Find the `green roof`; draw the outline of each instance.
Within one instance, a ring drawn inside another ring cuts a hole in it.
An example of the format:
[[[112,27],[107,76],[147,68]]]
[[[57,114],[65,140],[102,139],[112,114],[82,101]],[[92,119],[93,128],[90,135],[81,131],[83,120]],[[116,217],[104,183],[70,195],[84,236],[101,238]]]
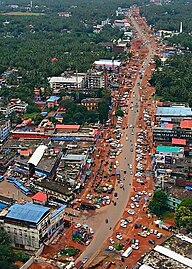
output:
[[[181,147],[165,146],[157,146],[156,151],[159,152],[164,152],[179,153],[181,151],[182,151],[183,148]]]

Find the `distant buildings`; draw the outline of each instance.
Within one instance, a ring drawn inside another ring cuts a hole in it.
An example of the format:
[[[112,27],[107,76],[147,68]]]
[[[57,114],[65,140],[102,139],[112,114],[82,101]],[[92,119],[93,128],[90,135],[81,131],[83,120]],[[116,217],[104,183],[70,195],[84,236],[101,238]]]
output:
[[[89,110],[93,110],[98,108],[98,103],[102,100],[99,98],[88,98],[81,100],[81,105],[83,105]]]
[[[120,67],[121,63],[119,60],[113,60],[105,59],[101,59],[99,60],[94,62],[93,64],[95,68],[99,70],[99,69],[103,70],[107,69],[105,70],[114,70]]]
[[[26,113],[26,111],[28,104],[22,101],[18,98],[16,99],[11,99],[8,105],[6,106],[8,107],[0,107],[0,113],[3,113],[5,115],[9,115],[14,112],[16,113],[20,113],[22,114]]]

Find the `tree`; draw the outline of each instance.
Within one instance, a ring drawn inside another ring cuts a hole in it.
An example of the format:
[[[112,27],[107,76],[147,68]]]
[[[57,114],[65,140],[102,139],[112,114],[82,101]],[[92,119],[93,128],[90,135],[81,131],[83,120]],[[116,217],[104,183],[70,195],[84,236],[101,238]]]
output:
[[[168,209],[167,200],[167,196],[165,192],[161,190],[159,191],[155,191],[154,195],[152,199],[149,204],[149,209],[150,211],[158,216],[160,216]]]
[[[17,259],[17,257],[16,255],[13,251],[10,245],[10,239],[8,235],[5,231],[1,230],[0,231],[0,268],[3,269],[14,269],[19,268],[15,265],[14,264]]]
[[[119,107],[116,112],[116,116],[119,117],[117,116],[123,117],[124,115],[124,113]]]
[[[187,199],[183,199],[183,200],[180,204],[176,210],[175,215],[175,222],[176,226],[180,228],[181,227],[187,228],[187,230],[192,231],[192,198],[185,198]]]

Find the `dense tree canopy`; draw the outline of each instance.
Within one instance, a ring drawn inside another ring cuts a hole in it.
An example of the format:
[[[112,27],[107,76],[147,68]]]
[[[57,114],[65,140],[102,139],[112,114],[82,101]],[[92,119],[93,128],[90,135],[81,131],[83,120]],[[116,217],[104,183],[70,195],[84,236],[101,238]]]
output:
[[[155,191],[154,195],[152,199],[149,204],[149,208],[150,212],[151,212],[157,215],[157,216],[161,216],[168,208],[167,201],[167,196],[165,192],[160,190],[161,191]]]
[[[190,54],[188,55],[176,56],[171,58],[167,61],[167,65],[163,66],[156,71],[153,75],[151,80],[151,84],[156,87],[156,94],[161,97],[162,100],[168,100],[174,102],[188,102],[191,107],[192,103],[192,82],[191,78],[192,70],[192,55]]]
[[[13,263],[17,260],[17,258],[16,254],[15,254],[10,246],[10,239],[6,232],[5,232],[2,230],[0,230],[0,268],[3,269],[15,269],[19,268]]]
[[[170,30],[179,32],[180,27],[180,23],[182,20],[183,24],[183,31],[187,33],[191,32],[192,26],[192,2],[190,1],[178,0],[174,0],[176,1],[170,1],[169,3],[165,3],[161,5],[146,5],[141,8],[141,12],[146,18],[148,23],[154,27],[156,29]]]
[[[187,228],[187,230],[192,231],[192,198],[185,198],[187,199],[183,199],[183,200],[176,210],[175,217],[175,222],[178,228],[179,227]]]

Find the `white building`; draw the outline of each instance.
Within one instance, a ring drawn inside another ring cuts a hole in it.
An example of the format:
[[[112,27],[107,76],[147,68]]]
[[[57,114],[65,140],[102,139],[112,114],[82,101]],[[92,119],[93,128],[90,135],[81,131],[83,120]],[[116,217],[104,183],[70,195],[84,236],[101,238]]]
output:
[[[16,247],[29,250],[34,250],[40,248],[43,242],[48,242],[57,232],[63,228],[64,222],[64,211],[66,206],[63,206],[51,213],[50,208],[43,206],[35,204],[29,203],[24,204],[15,204],[11,206],[8,210],[4,209],[0,214],[0,222],[1,226],[9,235],[11,239],[13,246]]]
[[[86,74],[84,73],[79,73],[69,76],[52,77],[48,79],[51,89],[56,90],[56,89],[60,89],[62,90],[74,88],[78,89],[82,89],[84,86]]]

